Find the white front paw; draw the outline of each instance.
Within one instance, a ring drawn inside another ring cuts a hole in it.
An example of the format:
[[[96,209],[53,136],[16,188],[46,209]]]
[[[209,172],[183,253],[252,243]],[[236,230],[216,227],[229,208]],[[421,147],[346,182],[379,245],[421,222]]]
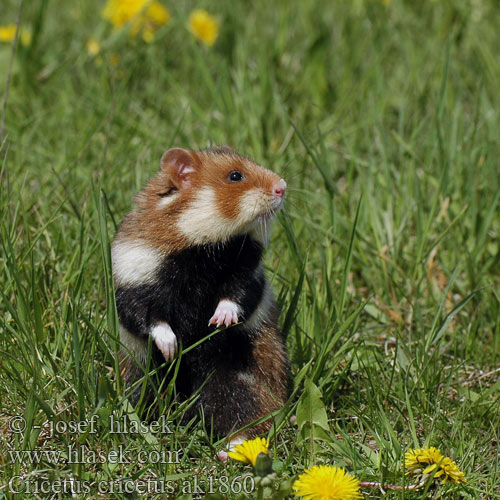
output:
[[[178,350],[177,339],[175,335],[170,326],[166,323],[162,322],[155,325],[151,330],[151,334],[158,348],[164,356],[165,360],[169,361],[173,360]]]
[[[226,462],[228,458],[228,451],[234,451],[235,447],[240,444],[241,444],[246,440],[248,439],[245,434],[240,434],[242,435],[235,436],[228,441],[227,445],[227,449],[223,450],[221,450],[217,453],[216,458],[221,462]]]
[[[219,303],[214,314],[209,321],[209,325],[215,324],[218,328],[223,324],[227,327],[238,322],[238,314],[240,314],[240,307],[234,302],[229,300],[223,299]]]

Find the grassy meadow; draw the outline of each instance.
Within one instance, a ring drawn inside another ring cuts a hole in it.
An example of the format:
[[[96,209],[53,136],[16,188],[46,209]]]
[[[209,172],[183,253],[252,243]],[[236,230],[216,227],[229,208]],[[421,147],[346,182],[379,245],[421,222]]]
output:
[[[3,141],[0,148],[1,185],[0,190],[0,498],[178,498],[293,498],[291,486],[297,475],[317,464],[341,466],[361,481],[381,483],[382,487],[361,486],[364,499],[500,499],[500,107],[499,8],[496,0],[345,0],[177,2],[162,0],[171,17],[146,41],[126,26],[118,31],[101,14],[105,0],[30,0],[23,3],[20,38],[10,74],[11,42],[0,42],[0,96],[10,75]],[[186,426],[179,423],[186,406],[176,404],[169,388],[157,402],[172,432],[112,433],[108,416],[135,415],[124,396],[116,355],[119,348],[109,246],[120,220],[131,207],[134,195],[158,169],[162,153],[173,145],[199,149],[225,143],[281,174],[289,184],[286,206],[277,219],[265,257],[266,270],[282,309],[281,324],[287,333],[295,385],[293,399],[277,416],[269,437],[276,476],[272,486],[246,493],[244,486],[253,480],[252,467],[231,459],[225,465],[213,460],[221,445],[196,418]],[[418,489],[405,489],[421,479],[402,470],[408,449],[437,447],[466,474],[466,484],[443,483],[437,476]],[[187,28],[190,12],[201,7],[216,17],[220,30],[213,46],[196,39]],[[125,486],[155,480],[171,481],[169,492],[126,491]],[[19,1],[1,0],[0,25],[16,24]],[[69,460],[68,445],[87,452],[87,459]],[[70,422],[90,422],[94,417],[95,429],[71,428]],[[110,460],[111,450],[121,450],[129,460]],[[351,500],[332,493],[314,499]],[[38,450],[55,452],[37,458],[29,453]],[[165,460],[155,458],[168,450],[173,454]]]

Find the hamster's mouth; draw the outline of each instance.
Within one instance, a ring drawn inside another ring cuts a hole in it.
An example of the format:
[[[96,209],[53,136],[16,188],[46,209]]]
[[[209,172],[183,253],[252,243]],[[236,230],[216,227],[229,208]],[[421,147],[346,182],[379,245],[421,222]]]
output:
[[[274,198],[269,205],[267,209],[262,213],[257,216],[256,221],[258,221],[266,223],[270,221],[275,217],[277,213],[281,208],[283,204],[283,198],[279,199]]]
[[[273,211],[275,213],[280,210],[284,203],[284,196],[282,197],[273,197],[273,198],[271,202],[271,211]]]

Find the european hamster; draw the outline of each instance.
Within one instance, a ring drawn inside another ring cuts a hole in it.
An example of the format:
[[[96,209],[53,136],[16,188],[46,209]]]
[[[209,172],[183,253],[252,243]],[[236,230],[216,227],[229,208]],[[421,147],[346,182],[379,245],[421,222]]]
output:
[[[276,306],[261,264],[262,256],[271,220],[284,201],[286,183],[279,176],[225,146],[197,152],[179,148],[170,149],[162,157],[160,170],[137,196],[136,207],[123,220],[112,246],[112,259],[122,343],[122,372],[128,388],[145,375],[134,359],[145,365],[148,358],[148,345],[152,345],[151,359],[156,367],[175,359],[180,341],[185,349],[223,325],[224,329],[182,356],[175,383],[176,395],[182,400],[200,390],[197,403],[215,434],[231,436],[231,442],[237,442],[268,430],[273,422],[269,419],[239,434],[234,431],[282,407],[290,395],[291,377],[285,340],[278,327]],[[131,391],[131,399],[137,404],[141,384],[134,384],[137,388]]]

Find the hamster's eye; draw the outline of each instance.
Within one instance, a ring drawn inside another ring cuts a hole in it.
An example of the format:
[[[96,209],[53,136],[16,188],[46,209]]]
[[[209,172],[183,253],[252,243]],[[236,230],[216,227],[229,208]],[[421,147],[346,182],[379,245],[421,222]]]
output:
[[[233,171],[229,173],[228,178],[231,182],[237,182],[241,181],[244,177],[242,173],[238,171]]]
[[[177,189],[176,187],[169,187],[166,191],[158,193],[158,196],[162,197],[166,197],[178,190]]]

